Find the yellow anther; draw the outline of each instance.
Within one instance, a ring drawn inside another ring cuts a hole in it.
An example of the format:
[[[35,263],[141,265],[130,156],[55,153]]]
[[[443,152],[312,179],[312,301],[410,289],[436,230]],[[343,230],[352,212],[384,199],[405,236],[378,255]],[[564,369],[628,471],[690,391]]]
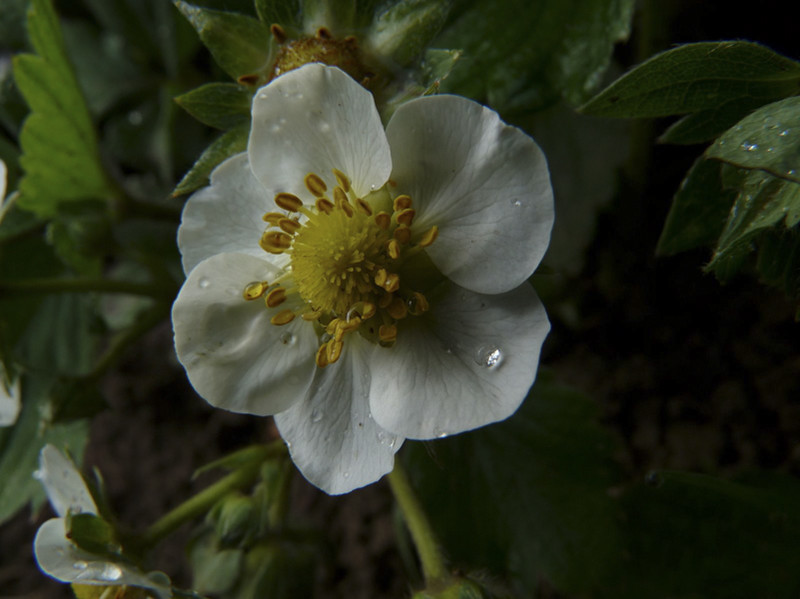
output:
[[[384,230],[388,230],[391,224],[391,215],[386,212],[382,211],[376,214],[374,218],[375,222],[380,228]]]
[[[287,218],[283,218],[278,222],[278,226],[285,232],[292,235],[303,226],[296,220]]]
[[[344,320],[340,321],[340,322],[335,335],[334,334],[334,338],[338,339],[342,338],[344,334],[348,333],[355,330],[359,327],[362,322],[362,318],[355,316],[348,321]]]
[[[398,212],[404,210],[411,207],[412,203],[410,196],[404,194],[399,196],[394,199],[393,206],[393,211]]]
[[[349,192],[351,187],[350,181],[348,177],[342,172],[334,168],[332,171],[336,179],[338,184],[342,187],[345,192]]]
[[[262,236],[260,242],[260,246],[267,252],[275,254],[281,254],[291,247],[292,237],[286,233],[281,231],[266,231]]]
[[[285,325],[291,322],[295,317],[295,313],[290,309],[286,309],[279,312],[270,319],[271,324],[279,326]]]
[[[362,319],[366,320],[372,317],[376,312],[376,307],[374,303],[365,301],[366,302],[360,302],[355,305],[353,309],[357,309],[360,313]]]
[[[266,212],[262,217],[263,220],[276,227],[281,219],[285,218],[285,215],[280,213],[274,212]]]
[[[381,325],[379,328],[378,334],[380,341],[385,342],[395,342],[397,335],[397,327],[394,325]]]
[[[323,180],[319,176],[314,173],[310,173],[305,176],[304,182],[307,189],[317,198],[322,197],[327,190],[327,186]]]
[[[387,252],[390,258],[394,259],[398,259],[400,255],[401,251],[400,245],[396,239],[392,239],[387,242]]]
[[[327,344],[327,360],[329,364],[336,362],[339,358],[341,354],[343,347],[343,341],[335,339],[331,339]]]
[[[302,199],[293,194],[285,192],[281,192],[275,196],[274,201],[277,206],[285,210],[292,212],[298,212],[303,205]]]
[[[411,237],[411,230],[408,226],[404,225],[400,225],[394,230],[393,237],[401,244],[406,244],[410,241]]]
[[[423,234],[418,243],[419,247],[427,247],[431,245],[436,239],[438,235],[438,226],[434,225],[427,232]]]
[[[412,208],[408,208],[400,211],[396,216],[396,220],[398,224],[408,226],[412,224],[415,214],[415,210]]]
[[[383,268],[379,268],[374,277],[374,283],[380,287],[383,287],[388,277],[388,272]]]
[[[398,320],[406,317],[408,312],[406,304],[401,298],[395,297],[386,309],[389,314],[393,319]]]
[[[365,214],[368,216],[371,216],[373,212],[372,209],[366,201],[362,198],[357,198],[355,202],[357,207]]]
[[[340,209],[345,212],[348,217],[352,217],[354,213],[353,208],[343,191],[341,191],[341,188],[337,187],[334,191],[334,199],[336,207]],[[340,190],[337,195],[336,190]]]
[[[340,320],[339,318],[334,318],[326,325],[325,332],[329,335],[334,336],[339,326]]]
[[[420,314],[429,311],[429,303],[426,297],[421,293],[415,291],[411,300],[410,301],[410,311],[414,314]]]
[[[248,284],[245,288],[243,294],[244,299],[249,301],[257,299],[262,297],[269,285],[266,281],[256,281]]]
[[[322,310],[312,310],[314,311],[309,311],[302,313],[301,317],[307,321],[313,321],[318,320],[322,313]]]
[[[323,368],[328,365],[327,352],[327,343],[320,345],[316,354],[315,361],[318,367]]]
[[[269,292],[265,299],[266,306],[270,308],[274,308],[283,303],[286,299],[286,292],[285,288],[281,287],[277,287]]]
[[[315,203],[317,210],[326,214],[330,214],[334,207],[333,203],[329,200],[325,198],[318,198]]]
[[[382,286],[387,292],[392,293],[398,290],[400,285],[400,278],[398,274],[394,273],[389,273],[387,276],[385,281]]]

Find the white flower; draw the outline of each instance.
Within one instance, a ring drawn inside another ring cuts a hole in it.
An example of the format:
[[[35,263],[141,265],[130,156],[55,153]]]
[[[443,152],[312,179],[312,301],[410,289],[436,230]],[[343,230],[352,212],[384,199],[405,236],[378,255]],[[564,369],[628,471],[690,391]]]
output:
[[[247,152],[230,158],[213,172],[210,184],[187,201],[178,238],[187,277],[172,312],[177,354],[197,392],[215,406],[238,412],[275,416],[276,423],[299,469],[309,481],[331,494],[343,493],[375,481],[393,468],[394,455],[405,438],[427,439],[465,431],[507,418],[517,409],[535,378],[541,344],[550,328],[546,313],[527,280],[546,251],[553,222],[553,199],[545,157],[532,139],[474,101],[447,95],[423,97],[400,106],[384,131],[371,95],[338,68],[311,64],[281,76],[255,94],[252,110],[252,128]]]
[[[106,557],[95,555],[80,548],[67,538],[67,515],[81,513],[98,514],[98,509],[82,477],[71,461],[52,445],[47,444],[40,453],[40,467],[35,476],[42,482],[53,509],[59,516],[43,523],[37,532],[34,542],[34,553],[40,569],[46,574],[63,582],[87,585],[140,587],[151,591],[161,599],[166,599],[172,596],[171,588],[165,575],[159,572],[146,574],[131,564],[120,561],[112,561]]]

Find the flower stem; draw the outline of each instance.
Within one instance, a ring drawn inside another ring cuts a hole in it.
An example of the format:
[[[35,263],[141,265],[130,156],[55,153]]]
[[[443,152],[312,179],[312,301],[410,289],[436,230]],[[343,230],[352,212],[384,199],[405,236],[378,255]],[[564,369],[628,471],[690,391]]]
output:
[[[156,521],[140,536],[134,539],[134,544],[138,550],[147,550],[155,545],[186,522],[202,515],[212,508],[218,501],[232,491],[248,487],[253,484],[259,475],[263,461],[282,455],[284,451],[282,441],[260,447],[247,462],[240,465],[234,471],[176,507]]]
[[[437,541],[426,515],[410,484],[408,477],[398,461],[393,470],[387,477],[391,488],[402,513],[421,562],[424,577],[427,585],[447,579],[448,574]]]

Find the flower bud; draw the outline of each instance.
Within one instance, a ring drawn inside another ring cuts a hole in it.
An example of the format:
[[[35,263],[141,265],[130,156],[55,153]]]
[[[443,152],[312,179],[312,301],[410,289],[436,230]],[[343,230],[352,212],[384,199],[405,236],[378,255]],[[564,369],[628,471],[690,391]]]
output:
[[[223,499],[216,516],[215,530],[218,537],[223,545],[233,545],[241,541],[250,529],[254,510],[252,498],[238,494],[232,494]]]

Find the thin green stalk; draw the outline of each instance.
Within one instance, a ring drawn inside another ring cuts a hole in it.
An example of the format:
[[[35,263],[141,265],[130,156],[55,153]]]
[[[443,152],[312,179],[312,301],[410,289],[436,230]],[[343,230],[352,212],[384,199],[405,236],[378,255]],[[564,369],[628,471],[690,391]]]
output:
[[[388,476],[390,486],[402,513],[421,562],[424,578],[428,585],[443,581],[449,576],[435,536],[425,513],[409,482],[407,475],[397,461],[394,468]]]
[[[140,536],[133,541],[137,549],[146,551],[185,523],[205,514],[221,499],[231,492],[253,485],[259,475],[262,464],[265,460],[278,455],[283,451],[281,447],[272,444],[264,446],[262,451],[250,461],[242,465],[230,474],[226,476],[176,507],[154,523]]]

